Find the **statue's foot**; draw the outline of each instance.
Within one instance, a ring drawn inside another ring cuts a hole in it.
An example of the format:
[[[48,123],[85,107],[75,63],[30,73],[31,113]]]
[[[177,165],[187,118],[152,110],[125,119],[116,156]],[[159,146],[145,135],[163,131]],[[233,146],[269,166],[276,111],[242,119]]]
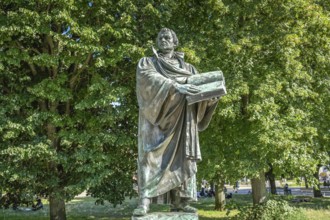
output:
[[[191,206],[187,205],[186,206],[174,207],[173,207],[169,210],[172,212],[179,212],[181,211],[189,213],[197,213],[197,209]]]
[[[148,212],[148,207],[143,205],[140,206],[135,209],[134,208],[133,215],[136,216],[143,216],[147,214]]]
[[[183,208],[183,212],[192,213],[197,213],[197,209],[191,206],[187,205],[184,207]]]
[[[171,207],[170,212],[176,212],[183,211],[183,209],[181,208],[172,208]]]

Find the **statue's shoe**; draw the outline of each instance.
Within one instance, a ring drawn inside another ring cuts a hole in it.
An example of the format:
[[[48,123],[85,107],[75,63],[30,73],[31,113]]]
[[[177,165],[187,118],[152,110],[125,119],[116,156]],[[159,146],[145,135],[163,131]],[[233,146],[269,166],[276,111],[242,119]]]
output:
[[[143,216],[147,214],[148,212],[148,208],[149,207],[145,206],[141,205],[143,206],[138,206],[135,210],[134,208],[133,215],[134,216]]]
[[[195,208],[191,206],[187,205],[183,207],[182,206],[180,207],[173,207],[169,210],[172,212],[179,212],[181,211],[189,213],[197,213],[198,210]]]
[[[183,208],[183,212],[192,213],[197,213],[197,209],[191,206],[187,205],[184,207]]]

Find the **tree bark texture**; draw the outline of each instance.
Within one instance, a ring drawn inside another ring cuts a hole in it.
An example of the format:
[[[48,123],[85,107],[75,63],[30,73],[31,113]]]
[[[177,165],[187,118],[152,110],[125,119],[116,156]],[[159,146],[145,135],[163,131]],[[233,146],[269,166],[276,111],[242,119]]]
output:
[[[224,181],[219,180],[221,181],[215,181],[215,210],[222,211],[224,210],[226,202],[225,198],[224,185]]]
[[[274,176],[269,178],[270,186],[271,190],[271,194],[276,195],[277,193],[276,184],[275,180],[276,182],[275,178],[275,174]]]
[[[264,171],[262,171],[259,173],[259,177],[258,177],[251,179],[252,190],[253,204],[255,205],[260,204],[264,202],[265,202],[266,198],[266,188],[265,179],[265,175]]]
[[[276,184],[275,179],[275,175],[274,175],[272,166],[270,166],[270,168],[268,172],[266,174],[267,179],[268,179],[270,184],[271,194],[275,195],[276,193],[277,195]]]
[[[308,181],[306,176],[304,176],[305,188],[308,189],[309,187]]]
[[[49,201],[50,211],[50,220],[64,220],[68,219],[66,217],[65,203],[64,199],[59,199],[54,197],[50,197]]]
[[[317,166],[317,169],[315,173],[314,172],[314,177],[316,178],[318,183],[316,188],[316,186],[313,186],[313,193],[314,197],[323,197],[320,187],[319,180],[319,172],[320,166]]]

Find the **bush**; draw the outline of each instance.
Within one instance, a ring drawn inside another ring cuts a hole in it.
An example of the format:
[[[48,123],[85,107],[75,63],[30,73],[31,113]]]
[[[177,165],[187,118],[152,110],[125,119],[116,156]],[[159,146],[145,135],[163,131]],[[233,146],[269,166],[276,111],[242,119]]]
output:
[[[248,206],[240,207],[238,208],[240,212],[237,216],[234,217],[234,219],[245,220],[303,220],[307,219],[303,214],[301,210],[297,208],[293,207],[290,206],[287,201],[283,200],[268,200],[268,201],[262,204],[253,206]]]

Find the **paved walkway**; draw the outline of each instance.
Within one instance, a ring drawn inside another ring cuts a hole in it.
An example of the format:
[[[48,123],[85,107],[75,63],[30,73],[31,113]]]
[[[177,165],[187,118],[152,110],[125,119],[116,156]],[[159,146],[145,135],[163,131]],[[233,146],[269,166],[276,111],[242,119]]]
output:
[[[312,188],[307,189],[303,187],[289,187],[290,190],[291,188],[292,195],[312,196],[313,196],[313,189],[310,189]],[[232,187],[227,187],[227,192],[229,193],[246,194],[251,193],[251,186],[241,186],[236,193]],[[321,188],[321,191],[324,197],[330,197],[330,192],[329,188]],[[283,187],[277,187],[277,193],[280,195],[284,195],[284,192]],[[270,188],[267,187],[267,191],[270,192]]]

